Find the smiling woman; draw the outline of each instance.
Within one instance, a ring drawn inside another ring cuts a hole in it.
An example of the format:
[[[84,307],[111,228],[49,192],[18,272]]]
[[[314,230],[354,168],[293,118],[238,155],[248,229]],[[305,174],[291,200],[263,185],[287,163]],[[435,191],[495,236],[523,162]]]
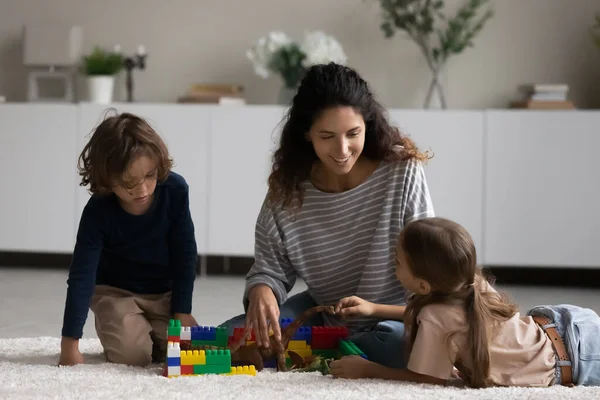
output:
[[[335,107],[324,110],[314,122],[307,136],[307,140],[311,142],[317,156],[321,162],[315,164],[311,172],[311,180],[318,189],[328,192],[341,192],[356,186],[374,171],[377,166],[376,162],[359,157],[363,150],[365,138],[365,124],[361,114],[350,107]],[[356,173],[350,173],[358,162]]]
[[[434,212],[421,162],[429,156],[419,152],[414,143],[389,124],[384,109],[376,100],[367,83],[351,68],[331,63],[310,68],[296,93],[282,131],[279,148],[275,152],[268,193],[258,216],[255,237],[255,263],[248,274],[244,302],[247,313],[226,321],[225,326],[251,325],[256,331],[259,344],[268,344],[269,327],[279,336],[278,318],[293,318],[311,306],[336,304],[342,298],[355,295],[374,303],[404,305],[404,290],[395,277],[394,246],[402,226],[413,220],[433,216]],[[370,317],[348,320],[351,338],[372,361],[398,368],[405,366],[402,316],[396,313],[383,322]],[[338,325],[343,322],[336,316],[320,315],[308,325]],[[307,283],[308,291],[287,299],[298,275]]]

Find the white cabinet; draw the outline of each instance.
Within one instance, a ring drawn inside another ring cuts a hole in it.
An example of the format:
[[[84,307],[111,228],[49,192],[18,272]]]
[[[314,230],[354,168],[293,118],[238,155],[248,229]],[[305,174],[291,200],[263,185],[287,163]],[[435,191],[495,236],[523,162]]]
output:
[[[600,267],[599,227],[600,223],[600,164],[598,157],[600,146],[600,113],[594,112],[552,111],[488,111],[486,115],[487,138],[485,147],[486,169],[485,179],[484,230],[486,260],[489,265],[548,266],[573,267]]]
[[[424,166],[436,214],[458,221],[469,230],[477,246],[479,263],[492,266],[521,266],[600,267],[600,250],[597,229],[600,224],[600,185],[598,177],[600,166],[596,153],[600,145],[600,111],[530,111],[390,110],[391,122],[413,139],[421,150],[430,150],[435,156]],[[266,195],[272,155],[276,147],[286,108],[278,106],[223,106],[201,105],[118,103],[109,106],[119,112],[129,111],[147,119],[164,139],[175,162],[174,170],[184,176],[190,186],[190,203],[199,254],[253,257],[254,232],[257,215]],[[86,188],[80,187],[77,172],[78,157],[94,127],[100,123],[109,107],[95,104],[0,104],[0,166],[2,173],[2,195],[0,199],[0,251],[72,253],[81,213],[89,198]]]
[[[199,253],[205,253],[207,249],[207,187],[210,122],[210,108],[196,105],[122,103],[111,105],[118,112],[131,112],[145,119],[155,129],[165,142],[174,161],[174,166],[173,170],[183,176],[190,186],[190,207],[195,227],[197,244]],[[89,139],[91,131],[103,120],[107,110],[106,106],[91,104],[80,104],[79,109],[79,125],[77,139],[77,157]],[[77,193],[77,211],[76,224],[78,224],[82,210],[89,199],[89,195],[86,189],[80,187]]]
[[[271,157],[277,143],[285,108],[275,106],[253,106],[233,107],[213,107],[212,112],[208,198],[209,220],[207,229],[208,233],[208,255],[254,256],[254,232],[257,216],[267,192],[267,181],[271,166]]]
[[[482,228],[483,178],[483,160],[482,153],[484,132],[483,127],[483,116],[481,112],[457,111],[393,110],[390,114],[391,121],[406,135],[413,139],[421,151],[428,151],[434,156],[425,165],[425,171],[436,215],[454,220],[464,226],[472,236],[477,248],[479,262],[484,263]]]
[[[73,105],[39,104],[0,104],[0,169],[2,176],[0,203],[0,251],[52,252],[72,252],[74,239],[73,219],[75,206],[75,189],[72,178],[76,161],[73,156],[75,147],[76,109]]]

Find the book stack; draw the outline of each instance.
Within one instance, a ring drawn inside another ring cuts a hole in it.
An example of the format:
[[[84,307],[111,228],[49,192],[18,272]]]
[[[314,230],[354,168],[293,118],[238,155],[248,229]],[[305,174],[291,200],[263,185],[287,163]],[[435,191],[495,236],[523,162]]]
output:
[[[517,101],[511,103],[511,108],[534,109],[546,110],[551,109],[574,109],[575,107],[573,103],[568,98],[569,87],[565,84],[528,84],[519,86],[519,91],[521,94],[521,100]]]
[[[233,104],[239,105],[241,104],[245,104],[246,102],[242,94],[244,90],[243,86],[230,84],[202,84],[198,83],[191,86],[187,93],[177,99],[179,103],[202,103],[228,105]]]

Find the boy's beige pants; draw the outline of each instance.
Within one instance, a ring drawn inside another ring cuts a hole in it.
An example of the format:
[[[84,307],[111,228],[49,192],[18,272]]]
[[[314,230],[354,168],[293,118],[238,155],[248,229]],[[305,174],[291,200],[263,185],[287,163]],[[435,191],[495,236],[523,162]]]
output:
[[[97,285],[91,301],[90,307],[95,315],[95,327],[108,362],[138,366],[145,366],[154,361],[159,362],[163,361],[166,354],[168,322],[170,318],[171,293],[147,295],[137,294],[111,286]]]

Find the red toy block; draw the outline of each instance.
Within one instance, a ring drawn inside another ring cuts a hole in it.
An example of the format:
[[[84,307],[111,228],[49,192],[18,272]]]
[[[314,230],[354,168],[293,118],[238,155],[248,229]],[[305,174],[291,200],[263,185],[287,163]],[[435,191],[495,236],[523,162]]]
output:
[[[234,328],[233,336],[232,336],[234,341],[237,341],[241,340],[244,336],[245,330],[245,328],[241,327],[243,328]],[[251,330],[251,338],[248,340],[253,341],[257,340],[255,338],[254,332],[255,331]]]
[[[230,336],[228,339],[228,343],[227,345],[229,349],[232,345],[233,345],[238,342],[233,336]]]
[[[318,349],[322,350],[327,349],[337,349],[339,345],[339,340],[348,338],[348,331],[347,327],[332,327],[312,326],[312,338],[311,349]]]
[[[192,365],[181,365],[180,367],[181,375],[194,375],[194,366]]]
[[[168,336],[168,342],[175,342],[179,343],[180,341],[180,336]]]

